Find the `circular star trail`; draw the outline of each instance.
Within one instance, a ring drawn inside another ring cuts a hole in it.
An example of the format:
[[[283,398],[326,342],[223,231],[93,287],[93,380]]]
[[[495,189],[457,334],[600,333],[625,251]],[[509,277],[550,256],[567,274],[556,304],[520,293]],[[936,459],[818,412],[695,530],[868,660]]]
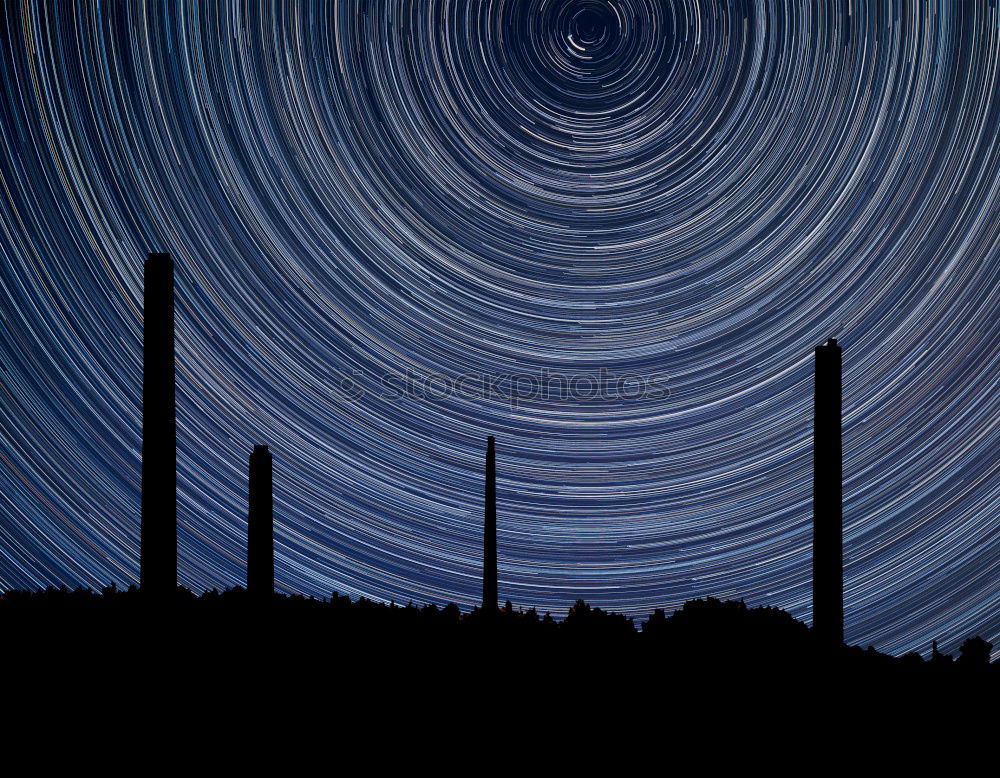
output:
[[[810,620],[812,349],[832,336],[845,347],[845,638],[896,654],[938,641],[949,652],[973,633],[1000,643],[997,509],[1000,40],[996,2],[699,2],[695,0],[528,0],[11,4],[3,5],[0,314],[0,588],[135,583],[138,567],[142,261],[148,251],[170,251],[176,266],[180,583],[197,591],[244,582],[246,460],[253,443],[269,443],[275,462],[276,574],[279,591],[472,605],[479,600],[484,438],[497,436],[500,598],[561,613],[575,599],[637,615],[707,595],[778,606]]]

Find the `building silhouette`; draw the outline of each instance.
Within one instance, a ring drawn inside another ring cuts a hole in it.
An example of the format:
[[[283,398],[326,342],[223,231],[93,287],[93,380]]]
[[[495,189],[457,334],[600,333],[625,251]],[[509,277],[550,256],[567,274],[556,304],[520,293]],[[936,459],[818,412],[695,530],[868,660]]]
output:
[[[140,575],[141,588],[146,594],[162,596],[176,590],[177,571],[176,496],[176,428],[175,411],[173,263],[168,253],[150,253],[144,268],[142,428]]]
[[[843,642],[842,458],[842,354],[836,340],[832,339],[816,348],[814,410],[813,561],[813,625],[818,638],[827,645],[839,647]]]
[[[258,597],[269,597],[274,591],[272,457],[267,445],[255,445],[249,459],[248,530],[247,583],[248,592]]]
[[[482,606],[484,611],[491,612],[497,609],[498,603],[497,555],[496,532],[496,475],[495,438],[489,435],[487,444],[485,487],[484,536],[483,571],[483,595]]]

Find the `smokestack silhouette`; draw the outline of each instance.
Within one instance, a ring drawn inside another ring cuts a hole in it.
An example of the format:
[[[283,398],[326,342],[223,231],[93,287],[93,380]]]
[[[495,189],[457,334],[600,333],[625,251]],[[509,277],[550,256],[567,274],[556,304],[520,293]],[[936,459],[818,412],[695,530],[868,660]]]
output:
[[[496,475],[495,438],[489,435],[487,447],[485,487],[484,544],[483,567],[483,610],[488,613],[494,612],[498,606],[497,552],[496,535]]]
[[[144,266],[143,350],[143,390],[140,582],[142,590],[149,595],[166,596],[175,591],[177,578],[176,493],[176,427],[175,412],[173,262],[167,253],[151,253]]]
[[[263,598],[269,598],[273,593],[274,585],[273,537],[272,457],[267,445],[255,445],[249,461],[247,589],[250,594]]]
[[[820,640],[832,647],[843,645],[842,458],[842,354],[836,340],[831,338],[827,343],[816,348],[815,377],[814,438],[813,553],[813,627]]]

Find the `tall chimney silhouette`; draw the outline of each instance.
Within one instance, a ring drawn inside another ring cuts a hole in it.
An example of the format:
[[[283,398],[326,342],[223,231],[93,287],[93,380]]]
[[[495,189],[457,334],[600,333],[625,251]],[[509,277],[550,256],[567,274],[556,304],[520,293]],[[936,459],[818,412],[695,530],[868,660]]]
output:
[[[273,593],[274,585],[273,538],[272,457],[267,445],[255,445],[249,461],[247,588],[250,594],[268,599]]]
[[[842,518],[842,354],[836,340],[831,338],[827,343],[816,348],[814,418],[813,555],[813,627],[820,640],[831,647],[843,645],[843,561]]]
[[[176,427],[175,412],[173,263],[168,253],[150,253],[144,267],[143,350],[143,399],[141,490],[140,582],[142,591],[151,595],[166,596],[175,591],[177,582],[176,489]]]
[[[491,613],[497,609],[498,605],[497,556],[496,531],[496,475],[495,438],[489,435],[487,444],[485,490],[483,577],[483,598],[482,607],[485,612]]]

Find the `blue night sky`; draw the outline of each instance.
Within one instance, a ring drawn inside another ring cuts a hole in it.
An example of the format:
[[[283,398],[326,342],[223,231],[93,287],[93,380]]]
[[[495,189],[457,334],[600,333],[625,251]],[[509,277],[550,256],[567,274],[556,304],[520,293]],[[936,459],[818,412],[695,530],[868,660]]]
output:
[[[708,2],[701,0],[289,0],[282,2],[3,3],[0,66],[0,317],[0,589],[138,581],[143,259],[149,251],[169,251],[176,261],[179,579],[194,591],[244,583],[247,454],[259,442],[274,452],[277,586],[281,592],[474,605],[480,594],[484,438],[497,436],[499,597],[562,614],[575,598],[638,616],[706,595],[779,606],[810,622],[812,357],[815,345],[835,336],[844,348],[845,586],[846,640],[897,654],[938,641],[947,652],[974,633],[1000,643],[998,281],[1000,271],[1000,33],[996,1]]]

